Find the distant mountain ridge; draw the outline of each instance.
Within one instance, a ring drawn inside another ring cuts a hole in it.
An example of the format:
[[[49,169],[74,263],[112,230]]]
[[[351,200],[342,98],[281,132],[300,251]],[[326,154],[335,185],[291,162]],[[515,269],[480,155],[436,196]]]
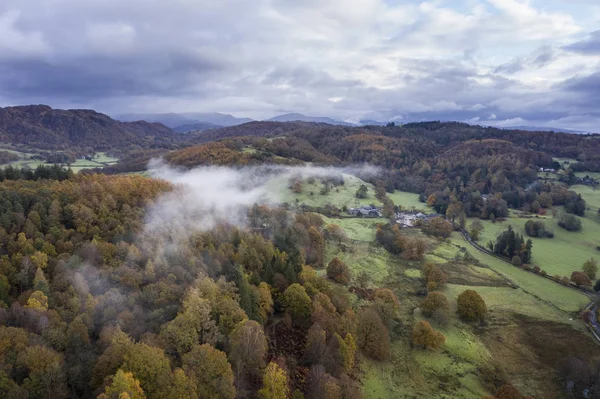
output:
[[[127,122],[143,120],[150,122],[159,122],[171,128],[178,128],[182,126],[198,124],[209,124],[218,127],[226,127],[238,125],[254,121],[249,118],[237,118],[230,114],[218,113],[151,113],[147,114],[139,113],[134,113],[130,114],[125,114],[114,117],[123,122]]]
[[[318,117],[308,116],[298,113],[289,113],[274,117],[267,120],[273,122],[304,122],[325,123],[333,125],[350,126],[355,126],[354,124],[337,120],[327,117]]]
[[[120,122],[93,110],[77,109],[70,110],[54,109],[46,105],[29,105],[0,108],[0,141],[13,144],[20,144],[41,149],[57,150],[57,149],[90,148],[97,150],[102,150],[118,148],[125,148],[132,145],[144,147],[168,147],[179,140],[179,135],[160,123],[151,123],[146,121],[126,122]]]
[[[536,131],[546,131],[550,132],[550,131],[563,133],[576,134],[589,134],[590,132],[566,129],[551,127],[526,126],[516,126],[512,127],[499,127],[506,130],[513,130]]]

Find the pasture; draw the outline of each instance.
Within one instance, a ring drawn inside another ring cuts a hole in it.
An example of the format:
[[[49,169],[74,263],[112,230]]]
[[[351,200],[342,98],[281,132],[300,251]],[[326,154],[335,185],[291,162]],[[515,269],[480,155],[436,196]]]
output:
[[[533,245],[532,265],[537,265],[551,275],[570,276],[573,271],[580,270],[584,262],[591,257],[600,257],[600,253],[596,248],[600,243],[600,222],[593,215],[583,218],[578,218],[582,221],[583,229],[578,232],[570,232],[558,226],[558,219],[551,216],[542,218],[529,218],[519,217],[517,213],[512,212],[510,217],[504,221],[493,223],[488,220],[481,220],[484,229],[478,242],[481,246],[487,247],[487,243],[491,241],[495,243],[497,236],[507,229],[510,224],[515,231],[523,235],[525,239],[531,238]],[[529,237],[525,234],[524,225],[529,220],[542,220],[545,224],[546,228],[554,232],[554,238],[541,238]]]

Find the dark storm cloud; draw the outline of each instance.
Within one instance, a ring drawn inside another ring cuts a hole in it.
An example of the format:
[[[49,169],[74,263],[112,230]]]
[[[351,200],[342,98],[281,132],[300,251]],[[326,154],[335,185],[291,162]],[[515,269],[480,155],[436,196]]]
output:
[[[563,47],[565,50],[588,55],[600,55],[600,30],[591,33],[589,37],[585,39]]]
[[[192,59],[184,55],[174,55],[172,56],[151,56],[140,59],[120,59],[92,56],[66,61],[52,62],[41,59],[10,60],[0,61],[0,94],[8,97],[25,98],[30,95],[51,97],[55,96],[73,99],[92,100],[98,98],[117,96],[163,95],[168,96],[197,92],[197,84],[217,73],[223,71],[226,67],[210,60]]]

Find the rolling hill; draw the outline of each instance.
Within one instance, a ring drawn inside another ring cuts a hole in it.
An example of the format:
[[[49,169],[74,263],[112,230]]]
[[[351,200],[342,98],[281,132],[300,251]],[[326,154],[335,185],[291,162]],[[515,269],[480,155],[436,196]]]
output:
[[[170,148],[176,143],[181,141],[181,136],[162,124],[143,121],[129,122],[120,122],[105,115],[92,110],[68,110],[54,109],[45,105],[31,105],[0,108],[0,142],[48,150],[55,150],[80,148],[90,148],[96,151],[100,151],[117,148],[122,149],[132,146],[139,146],[145,148],[159,147]]]

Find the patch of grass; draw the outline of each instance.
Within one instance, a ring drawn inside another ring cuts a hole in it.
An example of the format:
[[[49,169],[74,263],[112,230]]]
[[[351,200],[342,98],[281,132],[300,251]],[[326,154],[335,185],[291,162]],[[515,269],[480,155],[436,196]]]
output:
[[[509,312],[519,313],[539,319],[549,320],[569,324],[571,317],[568,315],[545,303],[540,301],[518,288],[485,286],[476,286],[478,287],[452,284],[448,284],[443,291],[454,304],[460,294],[466,290],[471,289],[479,293],[485,301],[490,315],[501,312],[511,313]]]
[[[336,224],[343,228],[349,239],[370,242],[375,242],[376,225],[380,223],[388,223],[388,219],[378,218],[330,218],[323,216],[323,218],[327,224]]]
[[[400,206],[404,209],[411,210],[413,209],[418,210],[427,211],[428,209],[425,203],[420,202],[418,194],[400,191],[395,191],[392,193],[387,193],[387,197],[393,201],[395,205]]]
[[[593,187],[581,185],[577,185],[569,188],[582,196],[586,202],[586,206],[590,208],[592,213],[597,212],[600,207],[600,189],[594,189]],[[596,218],[596,220],[600,220],[597,218],[597,214],[591,216]],[[597,174],[600,175],[600,173]]]
[[[74,162],[69,167],[76,173],[84,169],[97,168],[102,168],[106,166],[112,165],[119,161],[117,158],[109,157],[105,152],[99,152],[93,158],[93,160],[79,159]],[[21,159],[5,165],[0,166],[3,167],[10,165],[16,168],[22,168],[27,167],[34,169],[41,165],[47,166],[51,166],[55,164],[48,163],[43,160],[33,159],[34,154],[15,151],[9,151],[15,153],[21,157]]]
[[[99,152],[94,155],[93,160],[94,162],[101,163],[107,165],[112,165],[118,162],[119,160],[118,158],[112,157],[108,155],[104,152]]]
[[[587,172],[575,172],[575,175],[580,178],[584,178],[584,177],[588,176],[591,178],[598,180],[600,180],[600,172],[589,172],[585,171]]]
[[[408,277],[413,278],[421,278],[421,270],[412,268],[411,268],[404,270],[404,274]]]
[[[294,193],[288,186],[287,177],[278,177],[274,178],[267,184],[267,188],[273,200],[281,202],[287,202],[292,205],[297,204],[304,204],[313,207],[320,207],[330,204],[335,206],[341,210],[344,206],[350,208],[362,205],[376,204],[381,207],[381,202],[376,198],[373,185],[367,183],[355,176],[343,174],[344,180],[344,185],[340,186],[332,187],[328,194],[322,195],[321,191],[324,186],[322,182],[317,178],[310,184],[307,179],[302,180],[302,193]],[[354,196],[356,192],[362,184],[368,186],[368,197],[364,199],[359,199]]]
[[[558,220],[551,217],[540,219],[531,219],[512,217],[503,222],[492,223],[488,221],[481,221],[484,226],[484,230],[479,240],[479,245],[486,246],[489,241],[495,242],[497,237],[511,225],[515,231],[523,234],[525,239],[531,238],[533,243],[532,254],[532,264],[537,265],[551,275],[570,276],[573,271],[580,270],[584,262],[591,257],[599,257],[595,246],[600,245],[600,223],[594,219],[594,215],[588,213],[588,217],[581,218],[583,229],[579,232],[569,232],[558,226]],[[534,238],[526,236],[523,225],[529,220],[541,220],[545,223],[546,227],[554,232],[555,237],[551,239],[547,238]]]
[[[465,247],[473,257],[493,270],[501,274],[519,286],[525,291],[548,303],[552,303],[555,306],[567,312],[575,312],[583,305],[587,304],[589,301],[588,297],[583,294],[556,283],[513,266],[486,254],[476,250],[468,244],[460,234],[453,232],[451,239],[452,242],[461,247]]]
[[[367,272],[375,286],[381,286],[389,274],[389,268],[395,264],[396,260],[382,248],[372,246],[367,243],[356,242],[352,246],[351,252],[344,252],[339,249],[336,244],[327,245],[325,264],[327,264],[335,257],[341,259],[349,268],[352,276],[355,277],[362,272]]]
[[[434,328],[441,331],[446,336],[446,341],[440,350],[436,351],[424,350],[420,348],[414,348],[414,356],[420,365],[425,376],[429,376],[428,380],[440,379],[446,382],[448,392],[440,392],[430,397],[447,398],[480,398],[489,394],[481,384],[477,377],[479,367],[488,363],[492,356],[480,340],[470,331],[470,327],[464,324],[457,319],[451,311],[449,324],[445,327],[440,327],[430,320]],[[415,323],[424,318],[417,309],[415,313]],[[463,385],[463,381],[468,383]]]

